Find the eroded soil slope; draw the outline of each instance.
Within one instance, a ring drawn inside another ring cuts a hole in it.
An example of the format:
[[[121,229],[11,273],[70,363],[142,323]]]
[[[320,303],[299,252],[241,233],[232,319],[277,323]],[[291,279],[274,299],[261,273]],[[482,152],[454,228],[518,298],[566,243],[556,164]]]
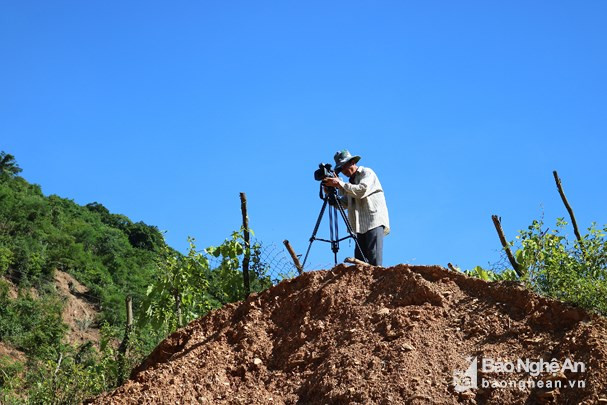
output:
[[[250,404],[273,403],[386,403],[596,403],[607,399],[607,351],[605,319],[555,301],[537,297],[513,283],[489,283],[438,267],[401,265],[391,268],[367,267],[348,267],[341,265],[330,271],[311,272],[280,284],[243,302],[222,308],[176,332],[164,340],[122,387],[94,401],[99,404],[172,403],[234,403]],[[518,359],[572,361],[584,363],[585,372],[545,373],[533,378],[527,373],[484,373],[480,365],[483,358],[514,362]],[[478,358],[478,388],[459,392],[453,387],[454,370],[467,370],[471,364],[467,357]],[[481,387],[482,377],[492,381],[520,379],[539,381],[553,388],[508,387]],[[568,380],[584,381],[585,387],[567,387]],[[564,386],[553,389],[560,380]]]

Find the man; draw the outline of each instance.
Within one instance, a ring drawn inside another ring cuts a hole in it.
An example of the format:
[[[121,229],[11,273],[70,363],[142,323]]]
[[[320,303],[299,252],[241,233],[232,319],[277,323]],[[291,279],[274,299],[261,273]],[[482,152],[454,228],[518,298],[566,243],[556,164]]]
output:
[[[334,159],[336,164],[335,169],[336,173],[342,173],[349,178],[349,183],[344,182],[338,177],[326,179],[322,182],[325,186],[338,188],[340,195],[340,202],[348,211],[348,218],[352,228],[356,234],[362,252],[370,264],[380,266],[382,265],[383,246],[383,237],[390,232],[388,212],[383,189],[375,172],[369,168],[361,166],[356,166],[361,156],[352,156],[348,150],[342,150],[335,154]],[[355,248],[355,258],[364,260],[358,248]]]

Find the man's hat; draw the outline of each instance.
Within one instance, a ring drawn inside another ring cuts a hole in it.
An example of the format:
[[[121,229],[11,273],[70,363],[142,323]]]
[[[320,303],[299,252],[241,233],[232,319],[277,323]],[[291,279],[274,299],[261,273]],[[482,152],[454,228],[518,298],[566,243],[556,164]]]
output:
[[[355,164],[356,163],[362,158],[359,156],[352,156],[348,150],[344,149],[345,150],[338,151],[334,156],[335,164],[336,162],[335,170],[338,171],[347,163],[353,159]]]

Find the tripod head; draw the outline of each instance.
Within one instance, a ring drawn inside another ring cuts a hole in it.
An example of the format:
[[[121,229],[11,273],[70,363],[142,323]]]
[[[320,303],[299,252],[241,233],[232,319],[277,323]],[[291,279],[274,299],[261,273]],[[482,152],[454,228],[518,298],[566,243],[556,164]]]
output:
[[[324,186],[323,183],[320,183],[319,198],[322,200],[328,199],[329,205],[333,206],[337,203],[337,199],[338,193],[336,188],[332,187]]]

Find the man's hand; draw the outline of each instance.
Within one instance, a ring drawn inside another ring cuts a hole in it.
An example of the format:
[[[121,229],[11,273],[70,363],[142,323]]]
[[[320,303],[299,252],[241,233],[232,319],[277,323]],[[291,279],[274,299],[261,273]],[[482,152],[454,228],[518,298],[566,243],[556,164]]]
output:
[[[331,178],[327,178],[323,180],[323,185],[326,187],[330,187],[341,188],[343,184],[343,181],[336,175],[335,177]]]

